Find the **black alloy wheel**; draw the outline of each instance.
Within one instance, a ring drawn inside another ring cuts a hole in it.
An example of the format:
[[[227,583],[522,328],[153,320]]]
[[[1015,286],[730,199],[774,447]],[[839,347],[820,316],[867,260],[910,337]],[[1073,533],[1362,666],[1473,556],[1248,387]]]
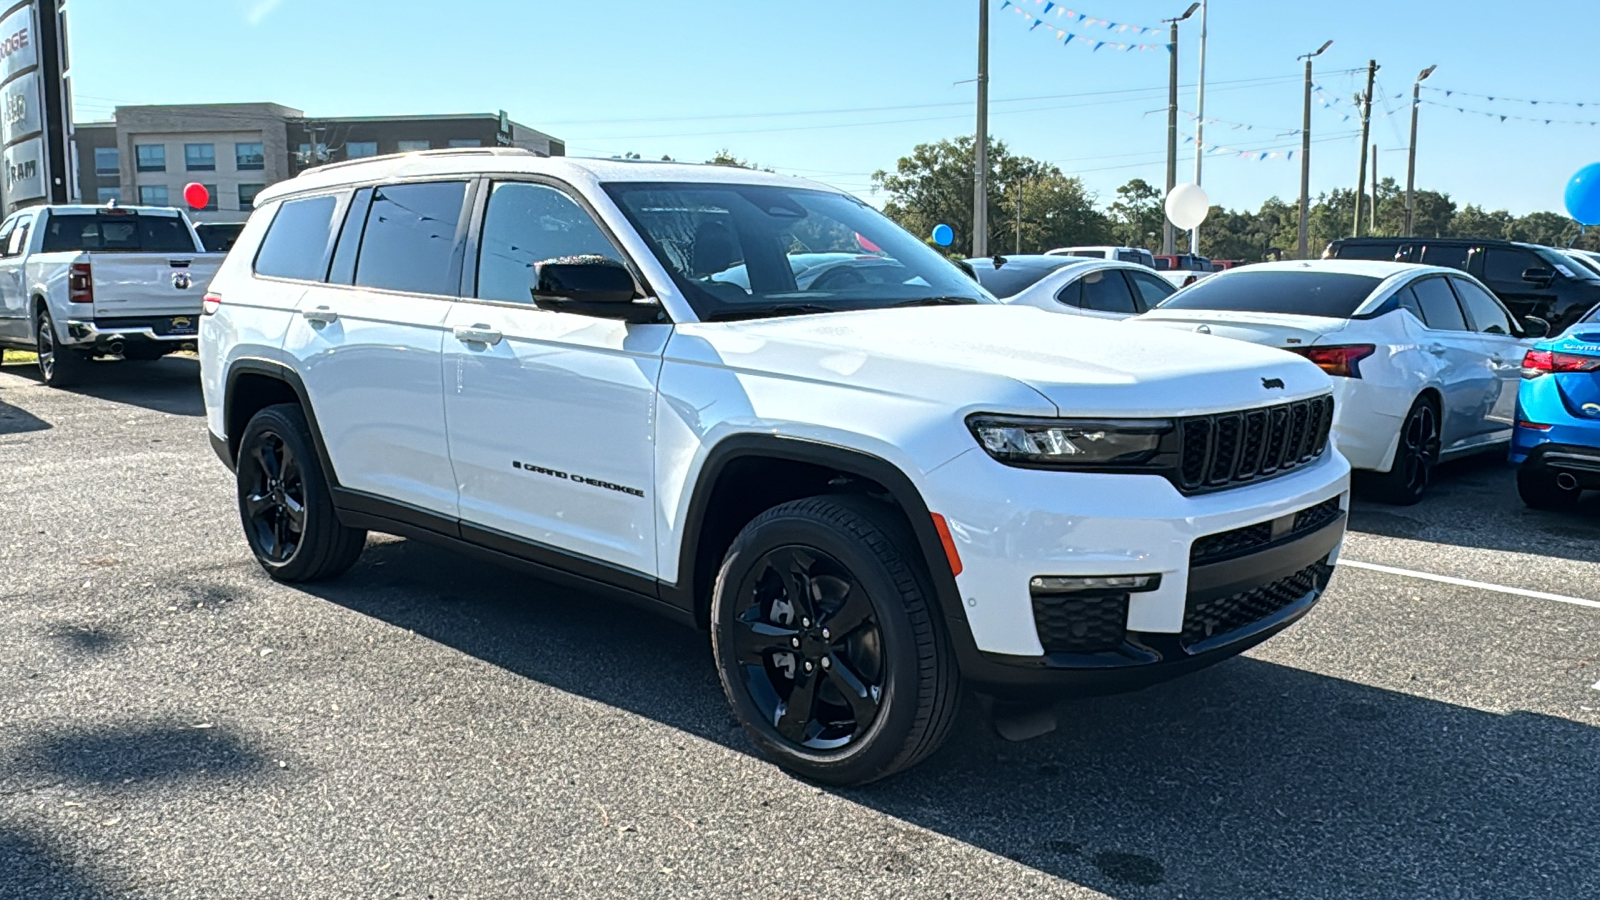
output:
[[[258,433],[248,456],[239,460],[242,512],[249,541],[259,557],[271,563],[286,564],[303,541],[306,517],[304,477],[300,461],[279,435],[268,429]]]
[[[274,579],[287,582],[308,582],[340,575],[354,564],[365,546],[366,531],[343,526],[332,504],[332,496],[305,414],[298,405],[286,404],[267,407],[251,418],[239,440],[236,480],[240,516],[249,546],[264,570]]]
[[[1440,414],[1430,399],[1419,398],[1408,413],[1401,428],[1394,461],[1389,472],[1369,475],[1363,481],[1364,493],[1375,500],[1396,505],[1413,505],[1421,500],[1431,482],[1432,472],[1438,461],[1441,449]]]
[[[791,545],[769,551],[747,570],[737,589],[739,598],[731,638],[741,668],[743,685],[762,714],[787,741],[814,750],[835,750],[864,734],[879,714],[886,675],[883,637],[865,589],[838,560],[813,548]]]

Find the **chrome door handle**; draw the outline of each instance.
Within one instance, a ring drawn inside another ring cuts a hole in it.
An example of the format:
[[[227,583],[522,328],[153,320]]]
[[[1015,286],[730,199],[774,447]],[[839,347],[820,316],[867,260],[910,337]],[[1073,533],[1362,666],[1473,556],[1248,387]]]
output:
[[[454,336],[459,340],[465,343],[478,343],[488,345],[496,345],[502,340],[503,336],[501,332],[487,325],[479,324],[469,327],[457,327],[453,329]]]
[[[337,321],[339,317],[337,313],[327,306],[319,306],[313,309],[302,310],[302,317],[313,323],[322,324],[329,324]]]
[[[1440,344],[1433,344],[1428,347],[1428,352],[1437,356],[1442,356],[1447,352],[1445,347]]]

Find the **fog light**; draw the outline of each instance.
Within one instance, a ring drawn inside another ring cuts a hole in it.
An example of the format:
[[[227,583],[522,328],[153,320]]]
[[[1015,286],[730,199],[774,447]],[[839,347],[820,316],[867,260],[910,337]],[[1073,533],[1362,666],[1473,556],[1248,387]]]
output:
[[[1030,581],[1030,587],[1034,592],[1050,593],[1111,592],[1142,592],[1155,590],[1159,587],[1161,575],[1157,574],[1144,575],[1094,576],[1034,576]]]

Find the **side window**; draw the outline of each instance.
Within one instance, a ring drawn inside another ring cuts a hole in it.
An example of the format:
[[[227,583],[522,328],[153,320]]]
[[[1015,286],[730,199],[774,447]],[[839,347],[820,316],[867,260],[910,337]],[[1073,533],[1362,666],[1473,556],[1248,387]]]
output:
[[[1427,321],[1417,297],[1411,287],[1407,286],[1401,288],[1396,292],[1395,299],[1400,308],[1409,312],[1420,322],[1426,326]]]
[[[25,216],[18,220],[16,225],[4,247],[4,257],[15,257],[21,255],[26,247],[31,229],[32,218]]]
[[[1423,248],[1420,262],[1425,265],[1438,266],[1452,268],[1462,271],[1467,271],[1468,265],[1469,247],[1461,245],[1444,245],[1426,244]]]
[[[1475,330],[1485,333],[1509,336],[1516,335],[1518,331],[1505,311],[1497,300],[1475,284],[1459,278],[1451,278],[1450,280],[1470,318]]]
[[[1134,289],[1141,312],[1154,308],[1175,292],[1176,288],[1164,279],[1140,271],[1126,271],[1124,272]]]
[[[14,232],[20,217],[13,217],[0,224],[0,255],[3,255],[4,248],[9,245],[10,238]]]
[[[461,181],[385,185],[375,188],[357,260],[354,283],[359,286],[435,295],[455,295],[460,286],[453,265],[467,184]]]
[[[1057,292],[1054,299],[1065,305],[1076,308],[1082,308],[1082,284],[1081,279],[1074,279]]]
[[[326,273],[327,256],[339,204],[336,195],[325,195],[286,201],[278,208],[255,259],[255,272],[259,275],[309,281],[322,281]]]
[[[1114,268],[1086,273],[1079,281],[1082,286],[1082,308],[1102,312],[1132,315],[1137,312],[1132,295],[1126,282]]]
[[[1341,245],[1338,252],[1338,258],[1343,259],[1375,260],[1392,261],[1396,258],[1396,247],[1388,244],[1372,245],[1357,244],[1355,245]]]
[[[1412,288],[1423,313],[1422,319],[1429,329],[1447,331],[1469,331],[1454,293],[1446,282],[1444,277],[1428,277],[1413,283]]]
[[[620,255],[586,210],[562,191],[546,185],[513,182],[495,185],[489,199],[480,241],[476,296],[483,299],[530,303],[534,263],[568,256],[599,255],[616,258]]]
[[[358,250],[370,207],[374,188],[360,188],[353,197],[335,248],[328,278],[329,283],[347,285],[353,282]]]
[[[1491,248],[1484,251],[1485,259],[1483,273],[1483,279],[1488,283],[1523,285],[1522,273],[1529,268],[1550,268],[1531,252],[1515,249]]]

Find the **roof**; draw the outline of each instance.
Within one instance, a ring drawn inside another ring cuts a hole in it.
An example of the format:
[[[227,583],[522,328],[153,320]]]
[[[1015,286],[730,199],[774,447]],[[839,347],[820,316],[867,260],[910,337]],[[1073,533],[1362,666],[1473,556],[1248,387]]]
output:
[[[16,210],[17,212],[36,211],[47,209],[53,214],[105,214],[109,207],[105,204],[52,204],[28,207]],[[179,214],[180,210],[174,207],[164,207],[125,205],[119,203],[115,208],[125,213],[134,213],[170,216]]]
[[[688,182],[783,186],[844,193],[836,188],[796,177],[721,165],[565,157],[544,157],[516,148],[461,148],[388,155],[320,166],[271,186],[258,196],[258,205],[288,195],[355,183],[430,176],[521,173],[548,175],[571,183],[591,185],[621,182]]]
[[[1457,236],[1445,237],[1375,237],[1370,236],[1335,239],[1329,244],[1346,245],[1398,246],[1404,244],[1428,243],[1435,244],[1488,245],[1529,247],[1541,246],[1527,242],[1516,241],[1500,238],[1461,237]]]
[[[1026,254],[998,254],[992,257],[983,257],[971,258],[964,261],[976,267],[993,267],[995,259],[1003,260],[1001,268],[1014,265],[1020,268],[1056,268],[1105,261],[1090,257],[1079,257],[1060,255]]]
[[[1214,277],[1225,275],[1232,277],[1253,273],[1279,271],[1305,271],[1357,275],[1386,279],[1400,274],[1427,271],[1438,271],[1464,275],[1459,270],[1401,262],[1364,260],[1327,259],[1257,263],[1225,270]]]

